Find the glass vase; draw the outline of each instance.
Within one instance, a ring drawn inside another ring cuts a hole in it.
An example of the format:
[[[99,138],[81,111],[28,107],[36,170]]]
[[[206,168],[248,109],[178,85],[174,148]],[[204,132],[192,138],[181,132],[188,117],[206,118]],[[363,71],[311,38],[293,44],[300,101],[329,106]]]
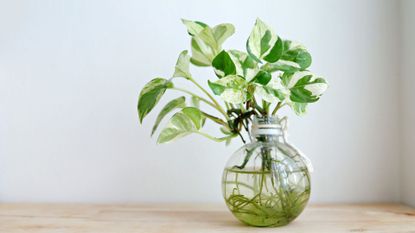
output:
[[[255,118],[252,125],[251,134],[252,142],[245,145],[236,151],[228,161],[223,173],[222,184],[223,196],[228,207],[234,216],[242,222],[251,226],[266,227],[273,227],[286,225],[295,219],[304,209],[310,197],[310,177],[305,158],[295,147],[288,143],[285,139],[284,131],[277,117],[265,117],[261,118]]]

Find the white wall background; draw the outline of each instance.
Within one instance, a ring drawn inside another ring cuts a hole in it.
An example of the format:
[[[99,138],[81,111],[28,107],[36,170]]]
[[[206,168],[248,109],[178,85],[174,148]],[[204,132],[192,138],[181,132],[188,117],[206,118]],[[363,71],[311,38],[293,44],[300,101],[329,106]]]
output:
[[[311,69],[327,78],[331,87],[319,103],[310,107],[309,114],[302,118],[291,116],[290,139],[314,161],[312,201],[317,202],[365,202],[398,201],[401,195],[400,186],[399,76],[400,72],[400,1],[359,0],[349,1],[211,1],[79,1],[0,1],[0,202],[26,201],[49,202],[140,202],[144,201],[221,202],[220,180],[223,167],[228,157],[240,144],[236,142],[229,147],[211,142],[197,136],[190,136],[172,144],[158,146],[149,136],[155,113],[150,115],[141,128],[138,123],[136,109],[137,95],[142,86],[154,76],[171,76],[177,55],[181,50],[189,48],[189,39],[179,18],[197,19],[212,25],[223,22],[233,22],[238,31],[224,46],[243,49],[256,17],[260,17],[274,28],[282,37],[296,39],[308,47],[314,59]],[[202,79],[208,78],[209,72],[195,72]],[[411,137],[413,130],[406,133]]]
[[[402,114],[402,144],[403,148],[402,152],[402,200],[405,202],[415,206],[415,127],[415,94],[414,90],[415,86],[415,77],[413,72],[415,65],[415,48],[414,44],[415,38],[415,1],[408,0],[404,0],[401,5],[402,11],[402,71],[401,75],[402,79],[402,100],[401,104]]]

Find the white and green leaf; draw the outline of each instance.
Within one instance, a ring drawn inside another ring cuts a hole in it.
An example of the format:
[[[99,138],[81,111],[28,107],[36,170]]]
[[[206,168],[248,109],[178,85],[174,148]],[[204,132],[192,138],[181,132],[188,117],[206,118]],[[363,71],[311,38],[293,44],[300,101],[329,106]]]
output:
[[[310,66],[312,61],[311,55],[309,53],[303,45],[287,40],[283,41],[283,49],[282,53],[280,57],[277,61],[270,61],[260,68],[269,72],[281,71],[291,73],[304,70]]]
[[[291,73],[298,71],[301,69],[300,65],[297,63],[292,61],[282,60],[278,60],[277,62],[273,63],[268,63],[261,67],[261,69],[270,72],[281,71]]]
[[[255,76],[258,71],[258,64],[250,55],[245,52],[237,50],[229,50],[228,53],[233,61],[235,65],[236,69],[236,74],[245,78],[245,80],[250,80]]]
[[[235,30],[233,24],[220,24],[212,28],[207,25],[203,23],[198,21],[182,20],[186,27],[188,32],[192,37],[191,41],[191,45],[192,55],[190,61],[193,64],[197,66],[210,66],[214,57],[221,51],[222,45],[226,39],[233,35]]]
[[[177,60],[175,68],[175,73],[174,71],[173,77],[182,77],[187,78],[191,77],[190,70],[189,72],[190,57],[187,50],[185,50],[181,52]]]
[[[284,47],[282,40],[277,36],[269,26],[259,19],[257,19],[249,37],[246,45],[248,53],[253,57],[259,62],[262,59],[269,62],[275,62],[281,57]]]
[[[173,85],[170,81],[163,78],[155,78],[146,84],[141,91],[139,95],[139,98],[137,108],[140,122],[141,124],[143,120],[148,113],[153,109],[165,92],[167,88],[169,88],[173,86]]]
[[[200,106],[200,102],[201,102],[200,98],[196,96],[192,96],[191,99],[191,105],[194,107],[199,108]]]
[[[271,72],[270,74],[269,72],[262,70],[261,70],[248,82],[252,83],[256,83],[264,86],[268,84],[272,78]]]
[[[287,40],[285,41],[284,42],[284,51],[281,57],[282,60],[289,61],[296,63],[297,63],[300,68],[300,70],[304,70],[310,66],[312,62],[312,59],[310,54],[303,45],[302,45],[298,43]]]
[[[301,116],[302,116],[306,113],[307,103],[300,103],[292,102],[289,104],[290,106],[296,114],[296,115]]]
[[[212,65],[217,76],[221,78],[222,77],[233,74],[236,74],[236,67],[233,61],[228,53],[224,50],[223,50],[213,59],[212,64]]]
[[[226,39],[233,35],[235,31],[235,29],[233,25],[228,23],[226,23],[217,25],[213,28],[213,32],[216,42],[219,45],[217,46],[222,46],[222,45]]]
[[[210,66],[212,60],[214,56],[214,52],[211,47],[210,47],[203,42],[200,38],[195,38],[195,37],[191,39],[191,47],[192,55],[190,59],[191,63],[197,66]]]
[[[282,85],[281,80],[278,76],[279,75],[274,75],[269,82],[265,85],[260,85],[259,83],[255,89],[255,95],[257,100],[264,100],[267,102],[271,103],[275,103],[279,101],[283,101],[289,94],[286,88]]]
[[[185,97],[183,96],[172,100],[166,104],[160,112],[156,119],[156,120],[152,129],[151,135],[153,135],[157,129],[160,123],[166,115],[175,109],[179,108],[183,108],[186,106],[185,103]]]
[[[239,104],[245,102],[247,99],[246,80],[241,77],[237,75],[229,75],[225,77],[218,80],[214,82],[208,81],[209,86],[215,95],[216,95],[220,96],[223,101],[234,104]]]
[[[185,107],[181,111],[174,114],[165,128],[161,132],[158,138],[158,143],[164,143],[169,142],[188,135],[192,133],[197,133],[201,129],[204,124],[206,118],[198,108],[192,107]]]
[[[299,71],[292,74],[285,74],[281,77],[283,85],[290,91],[290,100],[294,102],[301,103],[309,103],[316,102],[320,97],[326,90],[328,86],[326,81],[322,78],[314,75],[308,71]]]

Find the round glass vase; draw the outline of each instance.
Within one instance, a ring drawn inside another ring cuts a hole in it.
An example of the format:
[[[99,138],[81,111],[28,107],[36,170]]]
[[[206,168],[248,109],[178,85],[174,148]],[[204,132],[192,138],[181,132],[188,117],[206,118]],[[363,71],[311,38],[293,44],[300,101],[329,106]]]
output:
[[[234,153],[228,161],[223,173],[222,184],[222,188],[223,196],[228,207],[234,216],[242,222],[251,226],[266,227],[274,227],[286,225],[295,219],[303,210],[307,204],[310,196],[310,177],[309,172],[302,156],[295,147],[286,142],[283,133],[281,125],[277,117],[254,118],[251,132],[252,142],[244,145]]]

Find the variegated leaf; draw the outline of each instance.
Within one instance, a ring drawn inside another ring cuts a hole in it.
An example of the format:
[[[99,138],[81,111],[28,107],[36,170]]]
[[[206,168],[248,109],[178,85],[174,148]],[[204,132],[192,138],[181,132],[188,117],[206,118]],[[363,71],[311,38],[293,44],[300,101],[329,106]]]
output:
[[[154,133],[157,129],[160,123],[166,115],[172,111],[177,108],[184,108],[185,106],[185,97],[183,96],[172,100],[165,105],[157,117],[152,130],[151,135],[155,134]]]
[[[257,100],[265,100],[266,102],[273,103],[284,100],[289,94],[286,88],[282,85],[281,80],[278,75],[274,75],[269,82],[265,85],[258,85],[255,89],[255,96]]]
[[[277,36],[269,26],[259,19],[257,19],[254,26],[253,30],[252,30],[247,42],[247,49],[248,53],[258,61],[262,59],[269,62],[275,62],[281,57],[284,47],[282,40]]]
[[[323,78],[315,76],[311,72],[307,71],[301,71],[291,74],[283,74],[282,79],[283,84],[290,92],[290,100],[294,102],[301,103],[309,103],[316,102],[323,93],[324,93],[328,86],[326,82]]]
[[[223,50],[214,58],[212,62],[212,67],[213,65],[216,75],[220,78],[228,75],[235,74],[236,74],[236,67],[233,61],[228,53],[224,50]]]
[[[214,57],[222,50],[221,48],[224,41],[233,34],[235,30],[232,24],[220,24],[212,28],[202,22],[196,21],[182,20],[187,28],[188,32],[192,37],[191,41],[191,45],[192,55],[190,61],[193,64],[197,66],[210,66]]]
[[[181,52],[178,59],[176,63],[175,70],[173,77],[182,77],[187,78],[191,77],[191,75],[189,69],[190,58],[187,50],[185,50]]]
[[[212,82],[208,81],[209,87],[211,88],[215,95],[219,95],[224,101],[230,103],[237,104],[245,102],[247,98],[246,81],[241,77],[237,75],[229,75],[214,82]]]
[[[170,81],[163,78],[155,78],[146,84],[141,91],[139,95],[139,98],[137,107],[139,118],[141,123],[146,115],[150,112],[159,101],[165,92],[167,88],[172,87],[173,84]]]
[[[300,70],[304,70],[310,66],[312,62],[312,60],[311,56],[304,46],[298,43],[287,40],[285,41],[284,42],[284,51],[281,58],[282,60],[289,61],[296,63],[297,63],[300,68]]]
[[[257,74],[258,70],[258,63],[250,56],[246,53],[238,50],[229,50],[228,53],[233,61],[235,65],[236,69],[236,74],[245,78],[245,80],[250,80]]]
[[[161,132],[158,138],[158,143],[166,143],[193,133],[197,132],[201,129],[204,124],[206,118],[205,117],[200,110],[194,107],[187,107],[173,115],[168,124]]]
[[[223,23],[225,24],[220,24],[214,27],[213,29],[213,33],[217,43],[220,47],[224,42],[225,40],[234,34],[235,30],[234,26],[233,25],[228,23]]]

